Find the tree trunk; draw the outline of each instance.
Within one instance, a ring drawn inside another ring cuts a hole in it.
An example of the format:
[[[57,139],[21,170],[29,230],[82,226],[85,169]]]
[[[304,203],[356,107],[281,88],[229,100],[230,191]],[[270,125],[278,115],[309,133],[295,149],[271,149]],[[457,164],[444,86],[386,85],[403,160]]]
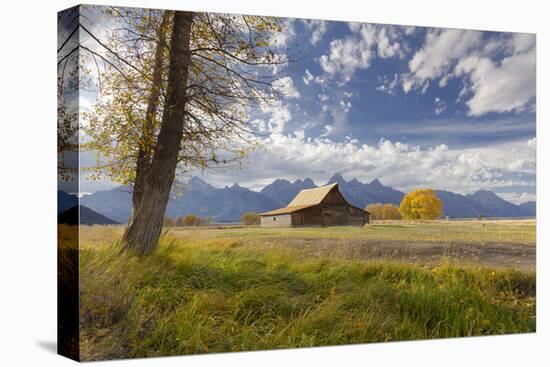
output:
[[[132,249],[142,254],[150,253],[156,248],[161,233],[165,211],[175,174],[182,137],[186,102],[186,88],[191,57],[190,46],[190,39],[193,13],[189,12],[175,11],[170,46],[170,60],[168,76],[167,93],[160,130],[149,170],[145,178],[145,185],[140,203],[131,223],[129,224],[125,238],[124,249]]]
[[[159,30],[159,39],[156,46],[150,94],[148,98],[147,108],[137,156],[135,177],[132,195],[132,210],[126,230],[123,237],[123,241],[127,241],[128,231],[134,220],[140,206],[145,188],[145,179],[149,170],[151,161],[151,145],[153,144],[154,126],[154,120],[157,113],[160,97],[162,78],[162,73],[164,65],[164,54],[166,39],[165,29],[168,21],[168,12],[165,11],[163,15]]]

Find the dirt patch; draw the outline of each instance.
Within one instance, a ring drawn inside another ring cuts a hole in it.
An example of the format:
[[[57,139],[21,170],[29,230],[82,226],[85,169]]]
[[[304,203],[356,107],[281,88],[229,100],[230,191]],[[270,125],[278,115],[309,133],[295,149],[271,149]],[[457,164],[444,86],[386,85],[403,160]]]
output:
[[[349,259],[382,260],[388,260],[425,265],[435,265],[444,262],[499,268],[512,268],[523,271],[535,271],[536,263],[536,246],[522,244],[496,243],[473,244],[456,242],[442,243],[438,242],[400,241],[368,241],[333,239],[319,239],[309,238],[303,239],[289,238],[284,240],[260,241],[251,241],[251,246],[266,247],[290,248],[307,256],[325,256]]]

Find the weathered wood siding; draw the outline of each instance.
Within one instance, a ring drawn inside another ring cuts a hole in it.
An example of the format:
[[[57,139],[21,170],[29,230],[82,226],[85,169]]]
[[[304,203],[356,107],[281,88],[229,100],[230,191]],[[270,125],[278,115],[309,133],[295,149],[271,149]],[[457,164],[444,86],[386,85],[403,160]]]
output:
[[[318,205],[300,211],[303,216],[303,226],[320,226],[321,224],[321,215],[320,206]]]
[[[283,214],[281,215],[265,216],[261,216],[261,226],[264,227],[291,227],[291,214]]]
[[[352,225],[361,226],[368,223],[369,222],[368,213],[364,212],[364,211],[354,207],[350,206],[349,209],[350,214],[349,215],[349,224]]]
[[[349,205],[339,191],[335,189],[333,189],[328,193],[322,201],[321,204],[328,205],[342,205],[346,206]]]
[[[348,224],[348,213],[346,205],[321,205],[321,210],[322,216],[321,221],[321,225],[325,226],[346,225]]]

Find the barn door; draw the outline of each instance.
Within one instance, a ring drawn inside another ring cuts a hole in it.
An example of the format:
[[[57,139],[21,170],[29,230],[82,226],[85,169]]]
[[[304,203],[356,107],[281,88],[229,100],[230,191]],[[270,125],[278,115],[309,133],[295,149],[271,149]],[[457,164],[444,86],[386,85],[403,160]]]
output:
[[[335,212],[335,224],[338,225],[346,225],[348,224],[348,220],[347,211],[344,209],[346,208],[337,208]]]
[[[320,223],[324,226],[330,226],[331,224],[331,212],[329,208],[322,208],[322,219],[321,217],[322,223]]]

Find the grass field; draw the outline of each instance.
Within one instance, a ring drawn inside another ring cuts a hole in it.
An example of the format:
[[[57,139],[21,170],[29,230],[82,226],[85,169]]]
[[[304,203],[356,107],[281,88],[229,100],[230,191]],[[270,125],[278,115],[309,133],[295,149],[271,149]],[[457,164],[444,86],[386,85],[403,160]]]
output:
[[[221,229],[170,229],[163,237],[158,251],[153,255],[143,258],[119,251],[118,239],[123,227],[81,227],[81,285],[80,310],[82,359],[86,360],[329,345],[528,332],[535,332],[535,273],[524,265],[534,258],[535,221],[473,222],[385,223],[362,228],[348,227],[296,229],[229,228]],[[491,262],[483,257],[499,253],[500,260]],[[465,256],[476,248],[477,257]]]

